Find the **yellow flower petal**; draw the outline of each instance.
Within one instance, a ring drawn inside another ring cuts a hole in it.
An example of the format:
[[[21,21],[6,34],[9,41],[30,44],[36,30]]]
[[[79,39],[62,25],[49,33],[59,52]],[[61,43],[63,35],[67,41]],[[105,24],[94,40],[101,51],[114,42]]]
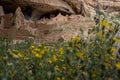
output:
[[[52,64],[52,60],[47,61],[51,64]]]
[[[86,56],[82,53],[76,53],[76,56],[81,59],[82,59]]]
[[[35,53],[34,56],[38,58],[41,58],[43,56],[37,53]]]
[[[60,77],[57,77],[56,80],[61,80]]]
[[[53,55],[52,61],[55,62],[58,60],[56,55]]]
[[[118,70],[120,70],[120,62],[117,62],[115,65]]]
[[[12,56],[15,58],[19,58],[19,56],[13,53]]]
[[[81,41],[80,40],[80,38],[78,37],[76,37],[71,40],[72,43],[77,42]]]
[[[107,21],[101,21],[100,24],[104,27],[108,28],[110,25]]]
[[[120,39],[119,39],[115,37],[113,37],[113,41],[117,42],[118,44],[120,41]]]
[[[32,45],[31,47],[30,45],[30,50],[32,50],[36,47]]]
[[[54,69],[57,71],[61,72],[61,70],[58,65],[55,65]]]
[[[103,35],[103,33],[102,32],[98,32],[97,36],[100,37],[104,36]]]

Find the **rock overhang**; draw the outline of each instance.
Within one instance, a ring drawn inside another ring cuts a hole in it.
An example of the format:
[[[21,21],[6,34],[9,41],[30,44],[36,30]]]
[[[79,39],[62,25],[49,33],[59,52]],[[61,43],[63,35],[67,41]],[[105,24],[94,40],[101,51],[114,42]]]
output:
[[[12,0],[0,0],[0,5],[4,7],[3,8],[6,14],[9,13],[15,13],[16,9],[19,7],[20,7],[23,13],[27,19],[33,18],[37,19],[36,18],[38,19],[47,14],[51,14],[60,12],[61,13],[64,15],[67,15],[74,14],[74,12],[68,4],[63,1],[59,0],[51,0],[53,1],[47,0],[38,0],[40,1],[36,0],[32,0],[28,1],[24,0],[16,0],[18,1]]]

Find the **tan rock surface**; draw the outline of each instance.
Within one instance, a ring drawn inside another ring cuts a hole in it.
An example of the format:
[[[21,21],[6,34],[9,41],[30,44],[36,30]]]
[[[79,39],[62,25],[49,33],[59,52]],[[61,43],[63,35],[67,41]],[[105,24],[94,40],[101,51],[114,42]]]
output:
[[[40,17],[42,15],[46,13],[48,13],[56,11],[62,12],[66,14],[74,14],[74,12],[69,5],[65,2],[61,0],[26,0],[28,1],[24,0],[15,0],[17,1],[9,0],[2,0],[1,2],[0,0],[0,5],[3,5],[6,11],[12,12],[16,10],[15,9],[19,6],[21,7],[23,11],[27,9],[25,8],[29,6],[31,9],[32,18],[36,17]],[[9,3],[9,5],[6,4]]]
[[[4,11],[2,6],[0,6],[0,17],[4,16]]]
[[[108,0],[110,1],[104,0],[99,0],[95,1],[91,0],[0,0],[0,18],[2,22],[2,24],[0,24],[0,35],[5,36],[13,37],[15,39],[24,39],[28,37],[31,37],[37,41],[59,41],[69,40],[73,37],[80,35],[84,36],[85,38],[88,36],[88,32],[90,27],[95,25],[94,21],[92,20],[91,20],[96,14],[95,10],[97,5],[99,5],[102,10],[110,10],[111,15],[117,15],[119,10],[120,10],[120,2],[118,1]],[[81,28],[84,31],[82,32],[81,33]]]
[[[4,25],[4,21],[3,17],[4,15],[4,11],[2,6],[0,6],[0,29],[2,29]]]

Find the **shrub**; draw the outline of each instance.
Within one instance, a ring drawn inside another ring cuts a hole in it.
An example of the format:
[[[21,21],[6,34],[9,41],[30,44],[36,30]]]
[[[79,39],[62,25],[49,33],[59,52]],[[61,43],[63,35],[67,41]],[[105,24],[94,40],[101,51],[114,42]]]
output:
[[[3,41],[1,38],[0,43],[2,44],[0,47],[0,79],[3,80],[119,80],[120,78],[120,56],[117,52],[117,50],[119,46],[116,45],[120,43],[120,39],[115,35],[118,33],[120,24],[114,20],[100,19],[99,24],[89,31],[90,37],[89,35],[87,39],[81,38],[83,37],[78,37],[71,39],[72,40],[68,42],[54,43],[53,45],[44,43],[45,44],[40,44],[38,45],[32,44],[33,42],[28,40],[19,44],[15,44],[13,48],[12,49],[7,46],[9,45],[5,46],[3,45]],[[95,36],[91,37],[91,34]]]

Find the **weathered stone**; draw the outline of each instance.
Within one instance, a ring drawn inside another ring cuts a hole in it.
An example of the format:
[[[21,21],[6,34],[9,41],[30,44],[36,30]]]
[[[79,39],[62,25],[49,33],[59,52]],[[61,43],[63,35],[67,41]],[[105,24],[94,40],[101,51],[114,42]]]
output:
[[[4,16],[4,11],[2,6],[0,6],[0,17]]]
[[[96,6],[96,2],[92,0],[85,0],[85,2],[86,4],[91,6],[94,7]]]
[[[55,18],[52,18],[53,22],[57,22],[55,21],[60,22],[61,21],[66,22],[67,21],[67,17],[62,15],[61,14],[60,12]]]
[[[18,7],[15,13],[14,17],[15,19],[14,18],[15,21],[14,22],[17,29],[21,28],[25,28],[21,26],[25,24],[25,20],[24,22],[25,19],[20,7]]]
[[[14,10],[15,9],[11,9],[11,7],[15,7],[14,8],[19,5],[22,9],[22,10],[27,17],[28,14],[30,18],[31,16],[33,20],[34,18],[36,21],[36,19],[41,17],[43,15],[47,13],[56,12],[58,11],[65,14],[74,14],[74,12],[69,5],[65,2],[61,0],[28,0],[30,1],[22,0],[15,0],[17,1],[9,0],[2,0],[1,2],[0,0],[0,4],[3,5],[4,5],[5,10],[10,12],[10,9],[12,13]],[[8,5],[1,4],[4,3],[10,3],[8,4],[12,6],[9,7]],[[28,10],[29,12],[27,12]],[[30,11],[29,10],[30,8]]]
[[[68,3],[75,12],[76,14],[80,14],[84,16],[88,16],[86,15],[90,12],[87,10],[87,8],[86,4],[84,0],[63,0]]]
[[[0,28],[1,30],[4,26],[4,18],[3,20],[4,13],[3,8],[4,7],[0,6]]]
[[[13,26],[13,22],[12,17],[13,17],[13,13],[8,13],[10,14],[5,14],[4,17],[4,28],[9,28]]]
[[[120,2],[117,0],[118,1],[108,0],[110,1],[104,0],[0,0],[0,34],[7,34],[7,36],[11,36],[9,35],[15,36],[15,38],[22,39],[28,36],[28,37],[30,36],[35,37],[33,38],[39,37],[39,39],[44,38],[46,40],[52,40],[50,41],[57,40],[61,40],[59,41],[65,40],[69,40],[73,37],[77,36],[78,34],[82,34],[85,36],[87,36],[88,30],[87,30],[90,25],[95,25],[94,22],[89,22],[89,19],[91,18],[87,18],[85,17],[89,17],[93,18],[96,14],[96,11],[95,11],[98,5],[99,5],[100,9],[104,10],[108,10],[112,11],[111,14],[112,15],[117,15],[119,10],[120,10]],[[86,29],[83,29],[85,33],[81,33],[79,27],[86,27]],[[62,37],[60,36],[63,35]]]
[[[49,13],[56,13],[57,11],[65,14],[80,14],[84,16],[89,16],[91,13],[90,14],[91,10],[89,10],[88,6],[92,6],[90,7],[95,8],[98,2],[100,6],[101,4],[101,8],[106,9],[108,9],[108,5],[109,7],[112,11],[119,11],[120,9],[120,1],[118,0],[113,0],[115,1],[111,0],[107,1],[108,0],[93,0],[95,1],[91,0],[15,0],[17,1],[11,0],[1,0],[0,3],[0,5],[4,5],[4,10],[5,8],[6,12],[14,12],[15,10],[18,6],[18,5],[23,9],[21,10],[25,13],[23,14],[27,16],[24,16],[28,18],[28,19],[32,18],[30,19],[36,20],[40,18],[42,16],[44,16],[44,14]],[[7,5],[8,4],[10,5]],[[93,9],[92,10],[93,12]]]

